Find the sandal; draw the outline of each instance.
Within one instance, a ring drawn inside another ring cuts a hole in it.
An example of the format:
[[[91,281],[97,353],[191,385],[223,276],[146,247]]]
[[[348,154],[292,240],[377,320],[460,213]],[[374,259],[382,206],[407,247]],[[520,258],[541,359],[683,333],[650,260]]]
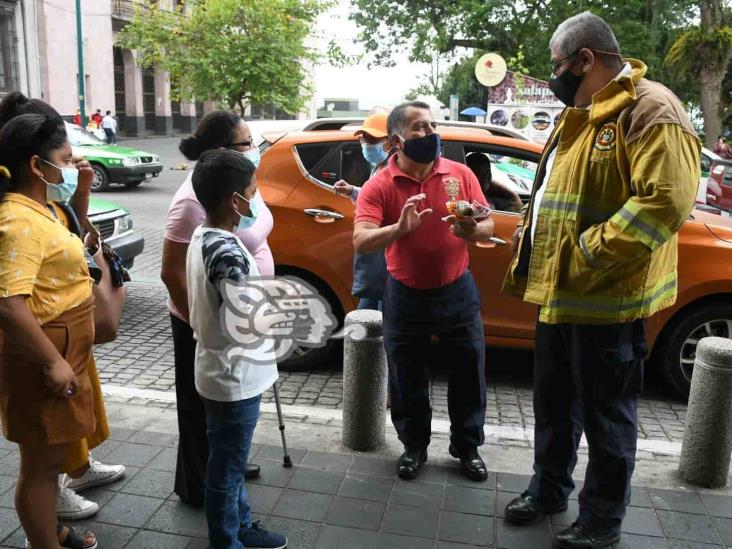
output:
[[[59,523],[57,528],[60,547],[71,549],[97,549],[98,545],[96,537],[93,533],[86,531],[82,534],[78,534],[75,529]],[[26,549],[33,549],[30,542],[26,537],[25,542]]]

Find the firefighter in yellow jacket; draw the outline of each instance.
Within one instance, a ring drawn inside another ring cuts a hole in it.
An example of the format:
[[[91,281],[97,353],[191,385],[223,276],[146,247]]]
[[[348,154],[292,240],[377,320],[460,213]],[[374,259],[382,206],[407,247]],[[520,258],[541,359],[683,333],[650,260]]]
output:
[[[677,232],[692,210],[700,171],[700,143],[679,100],[666,87],[644,78],[647,68],[640,60],[623,59],[611,28],[600,18],[586,11],[561,23],[550,42],[552,74],[550,88],[567,107],[546,146],[537,171],[532,197],[523,223],[515,236],[518,250],[506,278],[503,290],[539,306],[536,340],[534,387],[535,438],[534,474],[526,492],[508,504],[505,516],[516,524],[528,524],[547,514],[564,511],[574,486],[572,475],[583,430],[589,445],[589,459],[584,486],[579,495],[579,516],[573,525],[557,534],[557,546],[567,548],[606,547],[617,541],[630,494],[630,481],[634,469],[637,433],[637,397],[642,387],[643,359],[647,351],[643,319],[675,302],[677,289]]]

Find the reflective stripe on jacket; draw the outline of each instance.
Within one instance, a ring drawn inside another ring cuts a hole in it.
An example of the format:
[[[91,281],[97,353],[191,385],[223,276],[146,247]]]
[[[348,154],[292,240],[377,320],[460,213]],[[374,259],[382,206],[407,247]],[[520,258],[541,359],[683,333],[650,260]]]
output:
[[[590,109],[567,108],[548,142],[538,167],[533,193],[517,255],[512,262],[504,284],[504,291],[540,306],[540,321],[548,323],[613,324],[647,317],[675,302],[677,291],[677,232],[692,210],[699,180],[701,145],[681,103],[672,92],[660,84],[644,79],[647,68],[641,61],[629,60],[633,76],[616,79],[594,95]],[[547,157],[555,146],[557,152],[544,196],[539,206],[534,243],[531,242],[531,223],[536,191],[543,181]]]

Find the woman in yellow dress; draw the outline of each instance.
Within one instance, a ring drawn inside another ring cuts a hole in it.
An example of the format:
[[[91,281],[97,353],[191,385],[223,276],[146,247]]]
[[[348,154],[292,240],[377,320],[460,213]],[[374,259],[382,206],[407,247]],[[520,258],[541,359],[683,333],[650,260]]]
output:
[[[62,466],[57,497],[57,516],[61,519],[83,519],[95,515],[99,508],[98,504],[81,496],[75,492],[98,486],[107,485],[121,478],[126,473],[124,465],[106,465],[93,459],[89,451],[104,442],[109,437],[109,429],[101,386],[94,358],[87,367],[93,391],[96,422],[96,431],[89,436],[69,445],[69,450]],[[78,186],[75,190],[67,186],[62,190],[59,186],[48,193],[48,209],[64,226],[82,239],[84,229],[93,229],[87,218],[87,213],[93,175],[90,164],[82,159],[74,158],[74,164],[80,170]],[[0,130],[9,121],[22,114],[40,114],[55,119],[59,125],[64,126],[63,119],[55,109],[40,99],[30,99],[19,92],[10,92],[0,102]],[[96,300],[95,308],[96,343],[114,340],[116,335],[116,324],[110,327],[109,322],[119,319],[117,315],[111,314],[103,307],[104,301]],[[100,268],[105,271],[106,265],[100,251],[95,258]],[[92,290],[98,297],[101,286],[96,284]],[[108,272],[101,283],[110,286]],[[124,292],[124,287],[112,291]]]
[[[93,393],[88,371],[94,337],[92,282],[87,266],[82,242],[56,219],[47,208],[48,188],[78,178],[78,171],[72,164],[72,151],[64,129],[51,117],[27,113],[10,120],[0,131],[0,412],[5,438],[20,445],[20,470],[15,499],[19,519],[34,549],[57,549],[59,545],[81,549],[97,548],[96,538],[90,533],[81,535],[59,524],[56,515],[56,492],[59,470],[69,451],[69,445],[94,433],[96,424]]]

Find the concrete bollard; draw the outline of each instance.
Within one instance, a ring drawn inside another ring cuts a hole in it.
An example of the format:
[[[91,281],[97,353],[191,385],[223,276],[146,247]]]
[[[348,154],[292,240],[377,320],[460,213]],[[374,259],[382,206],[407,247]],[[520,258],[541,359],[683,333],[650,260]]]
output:
[[[678,472],[681,479],[695,485],[711,488],[717,488],[726,486],[732,452],[732,340],[716,337],[707,337],[698,342],[691,386],[691,390],[686,417],[684,435]]]
[[[357,310],[349,313],[345,320],[344,358],[343,369],[343,420],[342,441],[346,447],[360,451],[372,450],[385,444],[385,430],[387,383],[387,364],[382,335],[382,312],[370,310]]]

